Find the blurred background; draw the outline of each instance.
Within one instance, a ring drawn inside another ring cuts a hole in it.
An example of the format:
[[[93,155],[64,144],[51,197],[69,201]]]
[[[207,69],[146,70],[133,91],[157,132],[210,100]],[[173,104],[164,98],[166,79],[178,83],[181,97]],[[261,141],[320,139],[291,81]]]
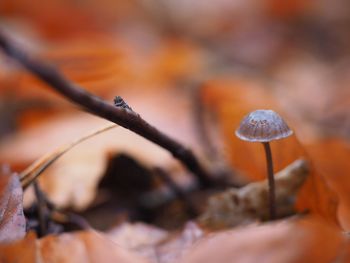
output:
[[[250,109],[259,107],[278,109],[296,131],[299,141],[309,145],[322,138],[337,138],[348,141],[350,134],[350,2],[345,0],[304,1],[300,0],[216,0],[129,0],[0,0],[0,28],[20,46],[32,55],[53,64],[70,79],[97,95],[112,102],[114,96],[120,95],[149,122],[192,148],[201,156],[206,154],[196,124],[198,109],[216,113],[216,122],[221,123],[234,106],[241,107],[233,114],[239,119]],[[87,130],[105,123],[77,109],[9,59],[0,54],[0,160],[4,163],[9,163],[13,169],[21,169],[46,152],[81,135]],[[84,209],[93,199],[97,182],[107,168],[107,158],[118,152],[126,153],[149,167],[161,166],[176,172],[179,183],[186,184],[186,176],[180,176],[183,172],[167,153],[142,139],[120,128],[117,134],[109,132],[102,138],[97,138],[68,154],[59,165],[53,166],[43,183],[44,187],[56,204]],[[214,144],[223,155],[230,151],[224,143],[219,141]],[[233,134],[234,124],[225,124],[224,128]],[[213,129],[214,139],[218,137]],[[252,106],[244,108],[245,103]]]
[[[348,60],[350,4],[344,0],[303,1],[295,0],[230,1],[226,0],[210,1],[135,0],[129,1],[107,0],[52,0],[43,2],[38,0],[2,0],[0,4],[1,28],[6,31],[30,52],[55,63],[71,79],[102,96],[108,97],[110,90],[115,88],[142,89],[170,86],[184,87],[187,82],[218,79],[250,81],[267,89],[278,98],[278,102],[297,120],[305,120],[321,126],[322,132],[348,136],[350,127],[348,110],[349,102],[348,76],[349,64]],[[1,88],[2,98],[17,98],[21,96],[36,98],[42,93],[51,98],[47,91],[31,88],[36,82],[27,76],[18,77],[16,66],[1,56]],[[9,116],[2,116],[0,131],[2,137],[12,129],[15,124],[24,124]],[[40,107],[25,103],[22,107],[34,109]],[[19,109],[5,108],[8,115]]]

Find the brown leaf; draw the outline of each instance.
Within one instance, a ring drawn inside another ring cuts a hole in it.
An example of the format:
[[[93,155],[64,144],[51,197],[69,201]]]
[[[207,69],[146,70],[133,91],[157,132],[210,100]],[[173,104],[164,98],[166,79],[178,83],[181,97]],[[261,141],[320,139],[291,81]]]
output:
[[[29,233],[23,240],[7,245],[0,245],[0,256],[1,262],[17,262],[34,263],[38,262],[49,263],[59,262],[66,263],[100,262],[139,263],[143,263],[147,262],[131,252],[124,249],[114,243],[103,234],[92,230],[88,231],[62,234],[57,236],[51,235],[45,237],[41,239],[36,239],[34,233]]]
[[[12,263],[17,262],[28,263],[32,263],[37,262],[36,259],[37,255],[36,254],[36,236],[34,232],[31,232],[27,234],[25,238],[16,242],[9,244],[1,244],[0,247],[0,262],[3,263]]]
[[[67,152],[75,146],[84,141],[99,134],[109,130],[118,126],[118,125],[114,124],[110,124],[90,133],[80,137],[74,141],[61,146],[52,152],[45,155],[40,158],[33,163],[23,171],[19,175],[21,183],[24,189],[32,182],[46,169],[54,162],[58,159],[65,153]]]
[[[193,244],[205,235],[204,231],[194,222],[188,222],[184,227],[182,231],[176,232],[172,234],[164,230],[155,227],[140,223],[131,224],[125,223],[111,230],[108,235],[113,241],[121,247],[132,251],[154,263],[166,263],[175,262],[191,249]]]
[[[349,194],[350,188],[349,174],[350,168],[350,146],[347,141],[339,139],[322,139],[306,145],[307,150],[312,160],[316,163],[319,170],[324,176],[332,189],[337,193],[339,200],[338,218],[341,225],[345,230],[350,231],[350,198]]]
[[[188,252],[193,249],[193,245],[205,235],[204,231],[194,222],[188,222],[180,233],[176,234],[164,242],[160,244],[156,247],[157,255],[157,263],[170,263],[177,262]]]
[[[198,242],[188,254],[180,261],[181,263],[210,262],[238,262],[242,263],[265,262],[273,263],[275,262],[298,263],[321,262],[319,263],[335,262],[338,255],[345,253],[345,238],[338,229],[332,225],[328,225],[325,221],[317,217],[308,217],[303,219],[292,219],[261,225],[252,225],[212,235]]]
[[[164,230],[155,227],[140,223],[131,224],[125,223],[111,230],[108,235],[113,241],[121,247],[132,251],[154,263],[166,263],[175,262],[183,256],[187,251],[191,249],[193,244],[205,235],[204,231],[194,222],[188,222],[184,227],[182,231],[174,233],[170,233]]]
[[[151,261],[158,262],[157,260],[158,254],[155,249],[156,245],[168,237],[169,233],[166,231],[159,228],[141,223],[129,224],[131,223],[125,223],[115,228],[114,228],[108,232],[108,236],[117,244],[121,247],[129,250],[133,251],[141,256],[150,260]]]
[[[249,223],[258,220],[263,220],[268,218],[268,208],[269,204],[268,197],[268,187],[267,180],[254,182],[238,189],[232,188],[218,194],[214,195],[209,199],[207,208],[203,215],[199,218],[199,222],[210,229],[226,228]],[[287,216],[294,213],[294,206],[295,196],[308,176],[308,168],[307,163],[303,160],[297,160],[275,175],[276,193],[276,203],[277,213],[279,217]]]
[[[2,174],[1,172],[0,177],[0,242],[11,242],[20,239],[24,237],[26,232],[26,221],[23,212],[23,193],[22,188],[17,175],[15,174]]]
[[[118,246],[101,233],[94,231],[87,231],[85,232],[80,232],[72,234],[67,233],[57,236],[48,236],[39,241],[39,249],[43,262],[87,262],[114,262],[129,263],[146,262],[132,253]]]

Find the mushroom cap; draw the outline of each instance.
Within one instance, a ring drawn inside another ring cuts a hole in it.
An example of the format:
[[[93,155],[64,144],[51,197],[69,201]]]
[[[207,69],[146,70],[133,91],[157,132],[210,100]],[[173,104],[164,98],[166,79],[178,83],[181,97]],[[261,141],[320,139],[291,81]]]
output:
[[[255,142],[267,142],[284,138],[290,136],[293,132],[288,126],[279,114],[271,110],[257,110],[252,112],[245,116],[241,122],[239,128],[235,132],[236,136],[241,139],[246,141]]]

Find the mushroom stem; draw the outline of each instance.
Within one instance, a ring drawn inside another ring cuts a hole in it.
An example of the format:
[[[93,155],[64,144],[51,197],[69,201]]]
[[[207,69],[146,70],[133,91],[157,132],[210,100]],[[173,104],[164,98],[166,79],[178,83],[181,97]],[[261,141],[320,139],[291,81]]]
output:
[[[276,213],[275,194],[275,185],[273,169],[273,164],[271,150],[269,142],[263,142],[263,144],[266,156],[267,166],[268,181],[269,189],[269,208],[270,220],[274,220],[276,217]]]

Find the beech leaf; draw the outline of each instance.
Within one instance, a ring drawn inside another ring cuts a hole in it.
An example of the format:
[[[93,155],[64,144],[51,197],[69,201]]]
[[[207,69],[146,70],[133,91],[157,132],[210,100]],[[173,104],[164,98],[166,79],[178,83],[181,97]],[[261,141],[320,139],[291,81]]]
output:
[[[20,239],[24,237],[26,232],[26,223],[23,211],[23,192],[18,176],[15,174],[0,174],[0,242],[11,242]]]
[[[268,185],[266,180],[263,181],[253,182],[239,189],[232,188],[218,194],[212,196],[209,200],[208,208],[202,216],[199,221],[207,227],[212,228],[222,228],[235,226],[241,224],[250,222],[261,219],[266,219],[268,216]],[[294,204],[297,193],[308,176],[308,166],[305,160],[297,160],[275,175],[277,212],[278,216],[285,216],[294,213]]]

